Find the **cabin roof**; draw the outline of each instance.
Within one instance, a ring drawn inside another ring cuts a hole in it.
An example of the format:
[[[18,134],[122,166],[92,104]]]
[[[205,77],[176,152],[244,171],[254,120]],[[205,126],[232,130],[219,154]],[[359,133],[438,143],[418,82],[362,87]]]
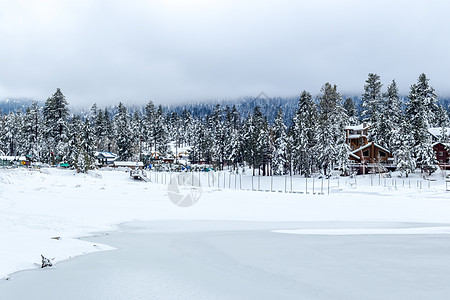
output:
[[[428,131],[431,135],[438,139],[441,137],[442,129],[442,127],[436,127],[432,128],[429,128]],[[450,136],[450,128],[445,128],[445,134],[448,136]]]
[[[114,164],[116,166],[122,166],[126,167],[130,166],[135,167],[142,167],[144,166],[143,162],[126,161],[115,161]]]
[[[447,143],[437,142],[432,145],[433,147],[437,145],[441,144],[445,147],[450,149],[450,143]]]
[[[367,144],[366,145],[359,148],[351,152],[352,154],[356,154],[356,153],[372,146],[372,144],[376,147],[386,152],[386,153],[390,153],[390,151],[383,147],[373,142],[371,142]]]
[[[345,130],[364,130],[369,128],[370,127],[370,123],[361,123],[363,124],[355,125],[349,125],[345,126]]]
[[[96,157],[101,157],[106,158],[117,159],[118,157],[118,155],[110,152],[98,151],[100,152],[95,152],[94,155]]]

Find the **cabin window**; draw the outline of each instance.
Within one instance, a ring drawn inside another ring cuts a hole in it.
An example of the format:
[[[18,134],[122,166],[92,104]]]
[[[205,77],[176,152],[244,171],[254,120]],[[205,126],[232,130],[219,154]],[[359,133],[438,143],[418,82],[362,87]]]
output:
[[[351,134],[354,134],[354,130],[350,130],[349,133],[349,134],[353,135]]]
[[[359,131],[355,132],[359,135],[361,134],[361,131]]]
[[[363,152],[363,156],[365,157],[369,157],[369,150],[367,150]]]
[[[379,157],[386,157],[386,153],[382,151],[379,151]]]
[[[439,151],[438,154],[438,156],[442,157],[443,156],[443,152],[441,151]]]

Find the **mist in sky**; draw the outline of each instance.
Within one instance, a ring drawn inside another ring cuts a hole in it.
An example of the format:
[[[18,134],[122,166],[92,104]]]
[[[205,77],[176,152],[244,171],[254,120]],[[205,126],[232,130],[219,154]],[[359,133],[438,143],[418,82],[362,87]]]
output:
[[[450,4],[446,1],[292,1],[288,0],[266,1],[201,0],[109,1],[20,0],[16,1],[0,0],[0,98],[13,97],[24,97],[44,100],[60,88],[70,103],[78,105],[127,103],[142,103],[152,100],[157,103],[167,104],[201,100],[256,96],[262,91],[271,96],[295,96],[305,89],[316,95],[325,82],[336,84],[341,93],[361,94],[368,73],[378,73],[386,87],[395,78],[402,94],[406,94],[421,72],[426,73],[439,96],[450,95],[448,75],[450,68]]]

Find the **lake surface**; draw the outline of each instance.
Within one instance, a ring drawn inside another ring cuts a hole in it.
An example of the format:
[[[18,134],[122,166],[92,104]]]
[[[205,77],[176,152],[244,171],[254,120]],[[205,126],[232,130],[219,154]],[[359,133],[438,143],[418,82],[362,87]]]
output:
[[[309,228],[402,228],[433,226],[437,224],[337,223],[269,223],[265,222],[169,221],[162,222],[133,223],[124,225],[122,231],[99,235],[85,239],[92,242],[109,244],[118,250],[101,252],[78,257],[49,268],[19,272],[0,282],[0,299],[208,299],[353,299],[358,300],[385,299],[448,299],[450,292],[450,235],[350,235],[346,236],[318,235],[302,235],[275,233],[270,230]]]

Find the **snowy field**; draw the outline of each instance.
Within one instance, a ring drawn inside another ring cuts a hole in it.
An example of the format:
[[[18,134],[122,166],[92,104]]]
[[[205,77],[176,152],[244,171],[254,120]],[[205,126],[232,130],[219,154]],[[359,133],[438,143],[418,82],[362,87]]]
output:
[[[281,290],[286,290],[285,299],[303,291],[306,299],[384,299],[372,293],[370,297],[362,297],[372,282],[386,288],[384,292],[402,295],[419,283],[416,300],[428,293],[435,299],[450,292],[441,281],[450,279],[449,262],[450,206],[450,192],[446,192],[442,174],[433,174],[432,181],[420,179],[418,175],[404,181],[399,177],[384,178],[367,175],[353,178],[330,179],[330,194],[313,194],[311,188],[304,178],[293,178],[299,193],[290,193],[287,179],[280,177],[260,185],[277,192],[251,191],[230,188],[231,184],[239,180],[227,175],[232,180],[221,187],[207,183],[207,178],[199,177],[202,187],[201,197],[195,205],[183,208],[173,205],[168,196],[167,185],[161,173],[157,184],[154,176],[151,182],[133,181],[125,171],[107,170],[78,174],[68,170],[48,169],[33,171],[22,169],[1,169],[0,174],[0,254],[2,258],[0,265],[0,293],[18,291],[27,277],[57,276],[61,270],[81,267],[105,259],[113,263],[126,253],[153,263],[155,267],[149,278],[158,278],[163,286],[170,284],[191,299],[219,298],[220,291],[226,291],[226,284],[239,283],[236,279],[227,279],[221,285],[216,282],[226,274],[242,277],[241,294],[222,293],[232,299],[245,298],[265,286],[267,290],[275,289],[265,298],[283,297]],[[41,254],[53,259],[55,263],[80,255],[115,248],[120,249],[74,259],[39,272],[12,273],[26,269],[37,269]],[[113,231],[123,230],[118,224],[133,221],[149,221],[143,233],[135,228],[117,234]],[[178,276],[189,276],[188,270],[198,270],[191,275],[205,279],[200,281],[185,281],[168,276],[177,270],[177,263],[181,264]],[[178,242],[187,250],[174,253],[167,251]],[[155,287],[155,297],[177,297],[176,294],[166,294]],[[153,240],[142,243],[142,248],[150,251],[136,252],[143,235]],[[111,235],[94,238],[78,239],[111,230]],[[238,179],[248,186],[252,179],[249,175]],[[358,271],[374,268],[364,279]],[[91,278],[99,278],[108,268],[93,274]],[[334,284],[320,278],[339,278]],[[306,255],[312,255],[307,262],[300,259]],[[328,181],[324,180],[324,191],[328,191]],[[338,275],[342,276],[323,277],[325,273]],[[251,286],[252,277],[260,283]],[[197,253],[206,259],[192,258]],[[211,257],[206,255],[210,249],[213,253]],[[318,292],[325,286],[326,293]],[[395,280],[401,283],[397,290]],[[354,294],[348,290],[354,285]]]

